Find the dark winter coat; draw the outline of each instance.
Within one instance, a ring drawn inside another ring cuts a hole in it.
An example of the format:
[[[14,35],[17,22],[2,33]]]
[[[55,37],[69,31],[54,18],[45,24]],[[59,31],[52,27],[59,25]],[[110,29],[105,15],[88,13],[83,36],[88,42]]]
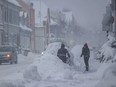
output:
[[[67,61],[67,55],[69,59],[70,57],[70,55],[68,51],[65,47],[65,45],[62,45],[60,49],[58,50],[57,55],[65,64]]]
[[[89,59],[90,55],[90,48],[89,50],[88,46],[84,45],[83,49],[82,47],[82,52],[81,57],[84,56],[84,57],[88,57]]]
[[[90,49],[89,49],[87,44],[86,43],[82,49],[82,52],[81,57],[84,56],[84,60],[86,67],[86,71],[90,70],[89,69],[89,61],[90,53]]]

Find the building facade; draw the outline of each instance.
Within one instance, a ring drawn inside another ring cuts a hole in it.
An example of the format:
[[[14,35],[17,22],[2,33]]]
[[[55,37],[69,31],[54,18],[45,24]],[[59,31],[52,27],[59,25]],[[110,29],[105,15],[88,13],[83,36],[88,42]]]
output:
[[[19,33],[20,28],[19,25],[19,19],[20,5],[14,0],[0,0],[0,15],[1,13],[0,18],[0,29],[1,27],[0,31],[0,33],[2,29],[2,32],[0,36],[1,40],[0,38],[1,41],[1,43],[0,41],[1,45],[13,45],[18,46],[19,41],[18,43]]]
[[[45,49],[47,44],[45,36],[46,36],[46,34],[45,27],[35,27],[35,52],[38,53],[42,53]]]
[[[32,42],[33,49],[36,53],[40,53],[43,52],[46,46],[46,36],[45,29],[46,29],[44,25],[43,26],[43,21],[47,19],[43,18],[47,15],[47,8],[46,4],[41,1],[41,2],[38,0],[31,0],[29,1],[33,3],[33,7],[35,10],[35,28],[33,32],[33,36],[32,40],[33,44]],[[29,2],[28,0],[26,1]]]
[[[19,16],[20,14],[20,29],[21,27],[20,32],[20,47],[21,47],[23,51],[28,49],[29,50],[33,51],[33,47],[32,44],[34,41],[33,42],[34,38],[33,40],[34,35],[33,31],[34,32],[35,19],[34,15],[34,11],[35,12],[33,8],[33,5],[34,4],[30,3],[29,4],[25,2],[22,0],[17,0],[18,2],[21,6],[21,10]]]
[[[0,45],[2,45],[2,40],[3,28],[3,4],[4,0],[0,0]]]

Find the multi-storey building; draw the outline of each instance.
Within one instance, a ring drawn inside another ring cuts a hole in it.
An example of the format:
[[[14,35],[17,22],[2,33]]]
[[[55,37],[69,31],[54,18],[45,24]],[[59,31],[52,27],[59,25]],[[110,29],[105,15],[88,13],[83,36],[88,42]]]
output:
[[[1,35],[1,44],[3,45],[7,44],[8,45],[13,45],[18,46],[19,44],[19,39],[18,41],[20,28],[19,25],[19,19],[20,5],[14,0],[0,0],[0,4],[1,2],[0,7],[0,14],[3,14],[1,15],[0,15],[0,19],[1,19],[0,23],[0,27],[1,25],[3,29],[2,28],[3,31]]]
[[[5,0],[0,0],[0,46],[2,44],[2,40],[3,28],[3,1]]]
[[[20,32],[20,47],[24,49],[22,50],[27,50],[28,49],[33,50],[32,43],[34,43],[34,30],[35,26],[34,28],[35,24],[35,13],[34,15],[35,12],[33,8],[33,3],[29,3],[29,4],[25,2],[22,0],[17,0],[18,2],[21,6],[21,10],[19,16],[20,14],[20,29],[21,27]]]

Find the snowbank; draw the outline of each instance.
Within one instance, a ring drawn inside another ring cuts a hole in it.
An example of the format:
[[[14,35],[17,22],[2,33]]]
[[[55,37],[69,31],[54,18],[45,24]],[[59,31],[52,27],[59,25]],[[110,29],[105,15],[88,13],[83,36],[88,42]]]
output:
[[[95,86],[98,87],[116,87],[116,81],[115,83],[116,79],[116,61],[115,63],[116,57],[116,53],[114,48],[112,48],[112,44],[115,40],[115,38],[111,36],[108,36],[108,40],[109,39],[102,47],[101,54],[102,57],[101,58],[102,62],[105,62],[100,64],[102,65],[101,66],[96,74],[98,77],[101,77],[101,79],[97,85]],[[113,62],[108,62],[109,60]]]
[[[115,42],[115,38],[109,35],[108,38],[109,39],[102,47],[100,57],[101,55],[101,62],[106,62],[110,60],[112,60],[112,62],[115,55],[116,51],[115,53],[115,48],[112,48],[112,44],[114,40]]]
[[[23,68],[19,68],[22,70],[18,70],[18,71],[14,68],[9,69],[9,70],[9,72],[7,72],[5,72],[9,74],[8,75],[1,79],[0,80],[0,87],[29,87],[25,85],[30,83],[28,82],[36,81],[40,81],[41,79],[41,78],[38,72],[37,71],[37,67],[36,66],[22,67],[24,66],[32,63],[34,59],[32,58],[36,58],[39,56],[35,54],[34,54],[30,52],[29,51],[29,55],[28,56],[24,56],[21,54],[18,55],[18,61],[19,61],[17,65],[12,65],[12,67],[18,66]],[[9,73],[11,71],[14,71],[14,73],[10,74],[12,73]],[[19,65],[23,64],[22,65],[22,66]],[[25,63],[27,64],[24,64]]]
[[[34,62],[23,70],[23,72],[19,72],[18,71],[17,76],[14,74],[11,77],[15,77],[14,81],[13,79],[10,80],[10,76],[8,80],[9,81],[6,81],[0,82],[0,87],[38,87],[42,85],[47,83],[47,84],[51,81],[52,83],[57,82],[54,84],[60,84],[60,81],[64,86],[61,87],[66,87],[67,87],[66,85],[69,85],[67,86],[69,87],[73,87],[71,86],[78,87],[84,87],[89,84],[95,85],[95,83],[99,80],[94,77],[89,74],[91,74],[90,72],[84,73],[81,72],[81,73],[74,68],[73,68],[67,64],[63,63],[62,60],[59,59],[56,54],[57,54],[57,50],[60,48],[61,44],[59,41],[59,43],[55,42],[57,43],[53,43],[49,44],[45,51],[43,55],[39,56],[31,53],[29,53],[28,57],[30,57],[35,58]],[[78,45],[74,47],[71,52],[72,52],[74,56],[74,60],[73,60],[75,65],[77,65],[76,67],[84,69],[85,68],[81,66],[85,65],[81,62],[83,62],[83,58],[80,58],[81,53],[83,45]],[[55,87],[53,86],[55,85],[47,85],[44,87]],[[91,61],[92,65],[95,65],[95,62]],[[20,57],[23,57],[22,62],[23,61],[24,61],[23,59],[26,59],[24,57],[20,55]],[[93,87],[94,86],[87,86],[89,87]],[[60,87],[62,86],[60,85],[57,87]],[[19,79],[17,81],[16,77],[17,78]],[[91,55],[91,59],[93,59],[92,57]],[[28,58],[29,60],[31,59],[29,58]],[[101,74],[101,69],[100,72]],[[93,83],[91,82],[95,82]],[[66,84],[67,82],[68,84]],[[73,84],[74,82],[74,86]]]
[[[24,71],[23,76],[26,80],[31,80],[40,81],[41,79],[41,78],[37,70],[37,66],[32,66],[28,68]]]
[[[4,81],[0,82],[0,87],[25,87],[25,85],[23,81],[17,80],[15,81]]]
[[[104,71],[102,78],[96,86],[97,87],[116,87],[116,63],[113,63],[105,70]]]
[[[57,56],[47,53],[46,53],[41,57],[36,60],[38,61],[36,61],[31,65],[37,66],[38,70],[39,73],[41,78],[44,80],[58,80],[71,79],[72,78],[71,74],[72,76],[70,68],[68,65],[69,64],[64,64]]]
[[[115,54],[114,55],[114,51],[115,49],[108,45],[109,43],[110,42],[106,43],[102,46],[102,50],[101,51],[103,56],[104,54],[104,58],[107,62],[108,58],[113,58]]]
[[[81,59],[83,58],[80,57],[82,50],[83,45],[75,45],[77,46],[73,47],[71,51],[74,57],[73,59],[74,65],[76,65],[77,68],[80,68],[78,67],[82,68],[82,63]]]
[[[98,78],[102,78],[103,75],[105,71],[111,64],[109,63],[101,63],[99,64],[100,66],[97,71],[96,74],[96,75]]]
[[[53,42],[55,43],[50,43],[44,52],[43,55],[39,56],[41,57],[36,58],[32,65],[28,66],[30,67],[24,72],[30,72],[34,69],[31,67],[37,67],[37,69],[35,70],[38,74],[38,77],[42,79],[40,80],[60,80],[69,79],[73,79],[73,71],[71,71],[71,67],[67,64],[63,63],[62,60],[60,60],[57,56],[57,52],[58,50],[61,46],[61,42]],[[26,77],[27,79],[30,75],[31,74],[24,74],[24,76],[25,78],[25,75],[27,75]],[[30,78],[33,79],[33,78],[34,77]],[[28,71],[29,70],[31,71]]]

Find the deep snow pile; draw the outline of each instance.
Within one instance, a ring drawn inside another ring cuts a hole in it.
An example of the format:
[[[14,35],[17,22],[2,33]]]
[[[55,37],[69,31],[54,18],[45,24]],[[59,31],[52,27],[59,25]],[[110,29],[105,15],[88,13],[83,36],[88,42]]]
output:
[[[23,77],[27,80],[31,80],[40,81],[41,79],[41,78],[37,70],[37,66],[31,66],[25,70],[23,74]]]
[[[55,43],[50,43],[44,52],[45,53],[41,56],[35,59],[35,62],[34,60],[33,64],[30,65],[27,70],[25,70],[24,74],[23,72],[24,77],[28,78],[29,76],[29,79],[33,79],[36,80],[41,78],[41,80],[58,80],[71,79],[73,78],[72,75],[73,72],[69,69],[71,69],[69,65],[68,64],[64,64],[57,56],[57,52],[58,50],[61,46],[61,42],[53,42]],[[33,74],[36,73],[38,77],[39,78],[36,78],[34,79],[35,76],[31,74]],[[35,68],[37,69],[33,69],[34,68]],[[33,72],[31,71],[33,70]]]
[[[71,79],[72,78],[71,74],[72,75],[70,68],[68,64],[64,64],[57,56],[47,53],[45,54],[41,57],[36,60],[31,66],[37,66],[38,72],[40,76],[43,80],[60,80],[67,79]]]
[[[98,84],[97,83],[96,87],[116,87],[116,63],[111,63],[113,64],[105,64],[101,66],[108,67],[104,70],[104,71],[102,75],[102,77]],[[101,69],[98,71],[100,71],[99,75],[100,73],[101,75]],[[105,68],[101,68],[103,69]],[[104,66],[104,65],[105,65],[106,66]]]
[[[64,86],[54,86],[57,87],[85,87],[86,85],[89,87],[94,87],[92,86],[88,86],[89,85],[95,85],[99,78],[96,77],[98,76],[95,76],[96,73],[92,75],[91,76],[92,72],[91,71],[86,73],[83,73],[84,70],[80,71],[77,69],[73,68],[67,64],[65,64],[57,57],[56,53],[59,48],[61,45],[61,43],[51,43],[53,44],[49,44],[48,48],[46,50],[43,55],[39,56],[36,56],[36,57],[33,63],[27,67],[24,71],[13,75],[16,78],[18,77],[18,79],[10,80],[12,81],[4,81],[0,83],[0,87],[40,87],[55,87],[53,86],[47,86],[49,85],[43,86],[38,85],[41,84],[42,81],[48,81],[48,82],[52,81],[52,83],[57,82],[58,85],[60,81]],[[84,65],[85,66],[83,62],[83,58],[80,58],[81,53],[83,45],[78,45],[74,47],[71,52],[73,53],[74,57],[73,62],[74,60],[74,65],[76,65],[75,67],[82,69],[84,69]],[[99,64],[95,64],[95,61],[93,61],[94,59],[93,54],[91,51],[90,60],[90,67],[92,67]],[[71,85],[73,86],[66,86],[68,84],[64,83],[69,81],[71,81]],[[97,75],[101,74],[102,71],[100,69]],[[30,84],[35,85],[35,83],[39,84],[35,86],[30,86],[32,85]],[[103,66],[103,71],[105,70]],[[44,84],[47,82],[43,83]]]
[[[83,45],[75,45],[77,46],[73,47],[71,51],[74,57],[73,60],[75,67],[77,67],[78,70],[80,66],[82,69],[82,63],[80,55],[81,55]]]
[[[41,57],[37,58],[36,59],[33,64],[30,65],[32,66],[29,66],[27,70],[26,72],[30,72],[28,70],[32,70],[30,69],[29,68],[36,67],[37,67],[37,71],[41,80],[58,80],[71,79],[76,78],[74,76],[75,71],[73,71],[72,67],[67,64],[63,63],[57,56],[57,52],[58,50],[61,46],[61,42],[56,42],[49,44],[45,51],[44,52],[44,53]],[[82,48],[82,45],[77,45],[77,47],[74,47],[74,49],[72,51],[75,58],[75,60],[72,61],[77,61],[74,63],[78,65],[79,63],[78,59],[76,59],[76,58],[80,56]],[[28,74],[25,75],[29,76]],[[77,67],[76,65],[75,67]],[[79,67],[81,67],[80,65]]]
[[[112,48],[111,46],[113,42],[114,40],[115,42],[115,38],[109,35],[108,38],[109,40],[102,46],[101,53],[100,55],[101,59],[102,62],[106,62],[110,60],[112,60],[112,62],[115,55],[115,48]]]
[[[19,80],[10,81],[6,80],[8,81],[4,81],[0,82],[0,87],[25,87],[25,83],[24,82]]]
[[[79,76],[78,72],[80,71],[80,72],[84,71],[85,67],[83,58],[80,58],[80,57],[82,50],[83,45],[77,45],[71,50],[73,51],[71,51],[74,57],[73,61],[74,65],[70,66],[69,65],[62,62],[57,56],[57,50],[60,48],[61,44],[62,43],[57,42],[59,43],[55,42],[57,43],[52,43],[48,45],[48,47],[44,53],[41,57],[37,58],[36,59],[32,65],[28,67],[28,69],[27,70],[26,72],[31,72],[32,71],[28,71],[28,70],[32,70],[30,69],[29,68],[33,67],[37,67],[37,71],[39,76],[41,79],[42,80],[64,80],[68,79],[66,80],[75,79],[76,77],[76,80]],[[93,53],[91,53],[90,58],[91,60],[92,58],[92,62],[94,62],[93,59],[94,61]],[[28,74],[30,73],[27,73],[27,76],[29,76]],[[91,67],[91,64],[90,65]],[[73,66],[75,67],[72,67]]]
[[[69,80],[73,79],[73,72],[71,70],[69,65],[68,64],[64,64],[56,55],[57,54],[57,50],[61,47],[61,43],[60,42],[58,43],[53,43],[49,44],[48,48],[46,50],[43,55],[39,56],[36,56],[36,57],[33,63],[26,68],[21,74],[21,72],[17,72],[17,73],[8,77],[9,78],[9,80],[2,81],[0,84],[0,86],[5,87],[24,87],[28,84],[29,84],[34,81],[37,82],[35,81],[46,80],[61,80],[59,81],[69,79]],[[17,84],[20,82],[20,85]],[[14,81],[13,79],[12,77],[14,77]],[[31,56],[30,54],[29,56]],[[10,81],[10,77],[11,79]]]
[[[116,87],[116,50],[115,52],[116,49],[114,48],[112,48],[112,44],[115,40],[115,38],[111,36],[108,36],[108,40],[109,39],[102,47],[101,52],[101,57],[103,54],[102,61],[105,63],[101,63],[101,66],[96,74],[97,76],[101,77],[101,79],[97,85],[95,86],[98,87]],[[107,62],[109,61],[114,61],[112,62]]]

